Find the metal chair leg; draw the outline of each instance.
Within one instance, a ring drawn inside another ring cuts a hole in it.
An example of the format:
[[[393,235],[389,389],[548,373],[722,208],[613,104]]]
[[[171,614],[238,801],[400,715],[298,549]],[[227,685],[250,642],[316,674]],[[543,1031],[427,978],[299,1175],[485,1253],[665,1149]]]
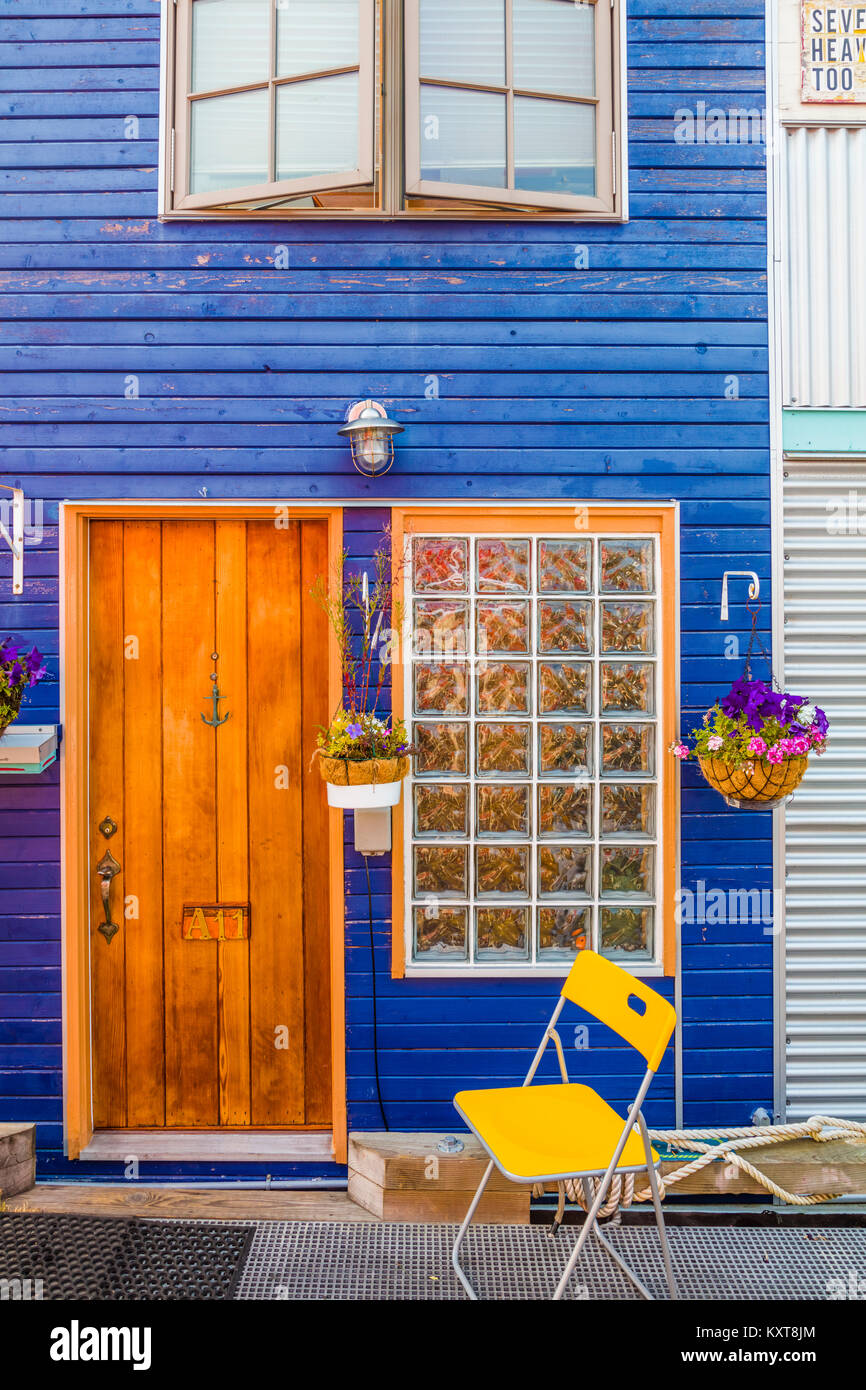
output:
[[[593,1233],[606,1251],[640,1293],[643,1298],[649,1301],[653,1301],[653,1296],[647,1288],[603,1234],[600,1230],[596,1220],[593,1224]]]
[[[561,1300],[587,1238],[595,1223],[597,1214],[603,1204],[613,1173],[613,1168],[610,1168],[600,1183],[595,1198],[587,1215],[581,1232],[553,1296],[554,1301]],[[618,1160],[618,1152],[614,1158]]]
[[[459,1253],[469,1227],[494,1168],[494,1164],[492,1160],[488,1165],[480,1184],[473,1198],[454,1245],[452,1253],[452,1265],[462,1285],[471,1299],[477,1302],[478,1296],[459,1262]]]
[[[639,1112],[638,1121],[647,1161],[647,1169],[664,1263],[667,1284],[671,1300],[678,1300],[678,1291],[673,1269],[669,1242],[665,1225],[657,1174],[653,1161],[649,1135],[643,1115]]]

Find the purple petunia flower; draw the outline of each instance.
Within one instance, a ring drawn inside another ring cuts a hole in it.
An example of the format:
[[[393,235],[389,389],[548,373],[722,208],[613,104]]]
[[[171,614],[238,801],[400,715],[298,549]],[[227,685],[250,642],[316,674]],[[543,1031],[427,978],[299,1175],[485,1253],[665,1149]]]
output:
[[[346,731],[350,738],[357,739],[363,735],[363,729],[359,724],[355,723],[348,726]]]
[[[804,703],[803,697],[773,691],[764,681],[741,678],[733,684],[729,693],[721,703],[722,712],[734,719],[744,714],[747,725],[755,734],[759,734],[768,720],[775,719],[784,727]]]
[[[5,672],[8,690],[14,692],[23,691],[24,686],[33,687],[48,674],[41,654],[35,646],[26,655],[22,655],[20,647],[10,638],[6,637],[0,644],[0,664]]]
[[[29,687],[32,688],[47,675],[47,668],[43,662],[42,655],[34,645],[25,660],[25,670]]]

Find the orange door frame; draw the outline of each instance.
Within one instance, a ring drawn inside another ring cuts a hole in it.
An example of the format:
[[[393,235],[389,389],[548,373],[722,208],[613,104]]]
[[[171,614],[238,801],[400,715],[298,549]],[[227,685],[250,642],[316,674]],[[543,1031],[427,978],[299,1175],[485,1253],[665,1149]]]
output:
[[[88,555],[89,525],[92,520],[258,520],[271,516],[277,521],[326,520],[328,528],[329,579],[334,584],[343,545],[343,506],[304,506],[289,502],[198,503],[110,501],[60,504],[61,633],[60,644],[62,745],[61,764],[61,813],[62,897],[64,1129],[67,1157],[77,1159],[92,1137],[89,952],[90,881],[88,818],[89,742],[88,731]],[[342,813],[330,810],[330,935],[333,1138],[335,1162],[346,1163],[347,1154],[343,849]],[[340,654],[332,637],[328,657],[330,706],[335,709],[341,701]]]

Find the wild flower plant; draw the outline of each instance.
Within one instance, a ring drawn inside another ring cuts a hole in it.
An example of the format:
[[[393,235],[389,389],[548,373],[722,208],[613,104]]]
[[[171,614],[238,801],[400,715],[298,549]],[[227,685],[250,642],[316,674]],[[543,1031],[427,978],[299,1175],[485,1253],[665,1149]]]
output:
[[[372,558],[372,579],[362,573],[348,573],[349,553],[344,549],[330,578],[319,576],[311,592],[324,610],[337,641],[340,656],[343,705],[317,739],[322,755],[359,760],[400,757],[411,751],[404,723],[377,714],[391,661],[394,633],[402,628],[402,606],[395,596],[402,562],[393,562],[390,529],[386,528]]]
[[[377,759],[388,759],[406,756],[409,751],[409,741],[403,721],[398,719],[388,722],[369,712],[359,714],[340,709],[328,729],[320,731],[317,744],[323,756],[358,761]]]

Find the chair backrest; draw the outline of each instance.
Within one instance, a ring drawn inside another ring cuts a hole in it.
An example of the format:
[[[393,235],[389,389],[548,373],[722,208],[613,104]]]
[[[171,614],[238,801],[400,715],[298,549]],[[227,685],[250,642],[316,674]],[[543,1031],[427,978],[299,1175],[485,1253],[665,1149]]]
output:
[[[562,988],[562,996],[597,1018],[640,1052],[653,1072],[657,1071],[676,1024],[676,1014],[672,1005],[660,995],[613,962],[590,950],[583,950],[579,954]]]

